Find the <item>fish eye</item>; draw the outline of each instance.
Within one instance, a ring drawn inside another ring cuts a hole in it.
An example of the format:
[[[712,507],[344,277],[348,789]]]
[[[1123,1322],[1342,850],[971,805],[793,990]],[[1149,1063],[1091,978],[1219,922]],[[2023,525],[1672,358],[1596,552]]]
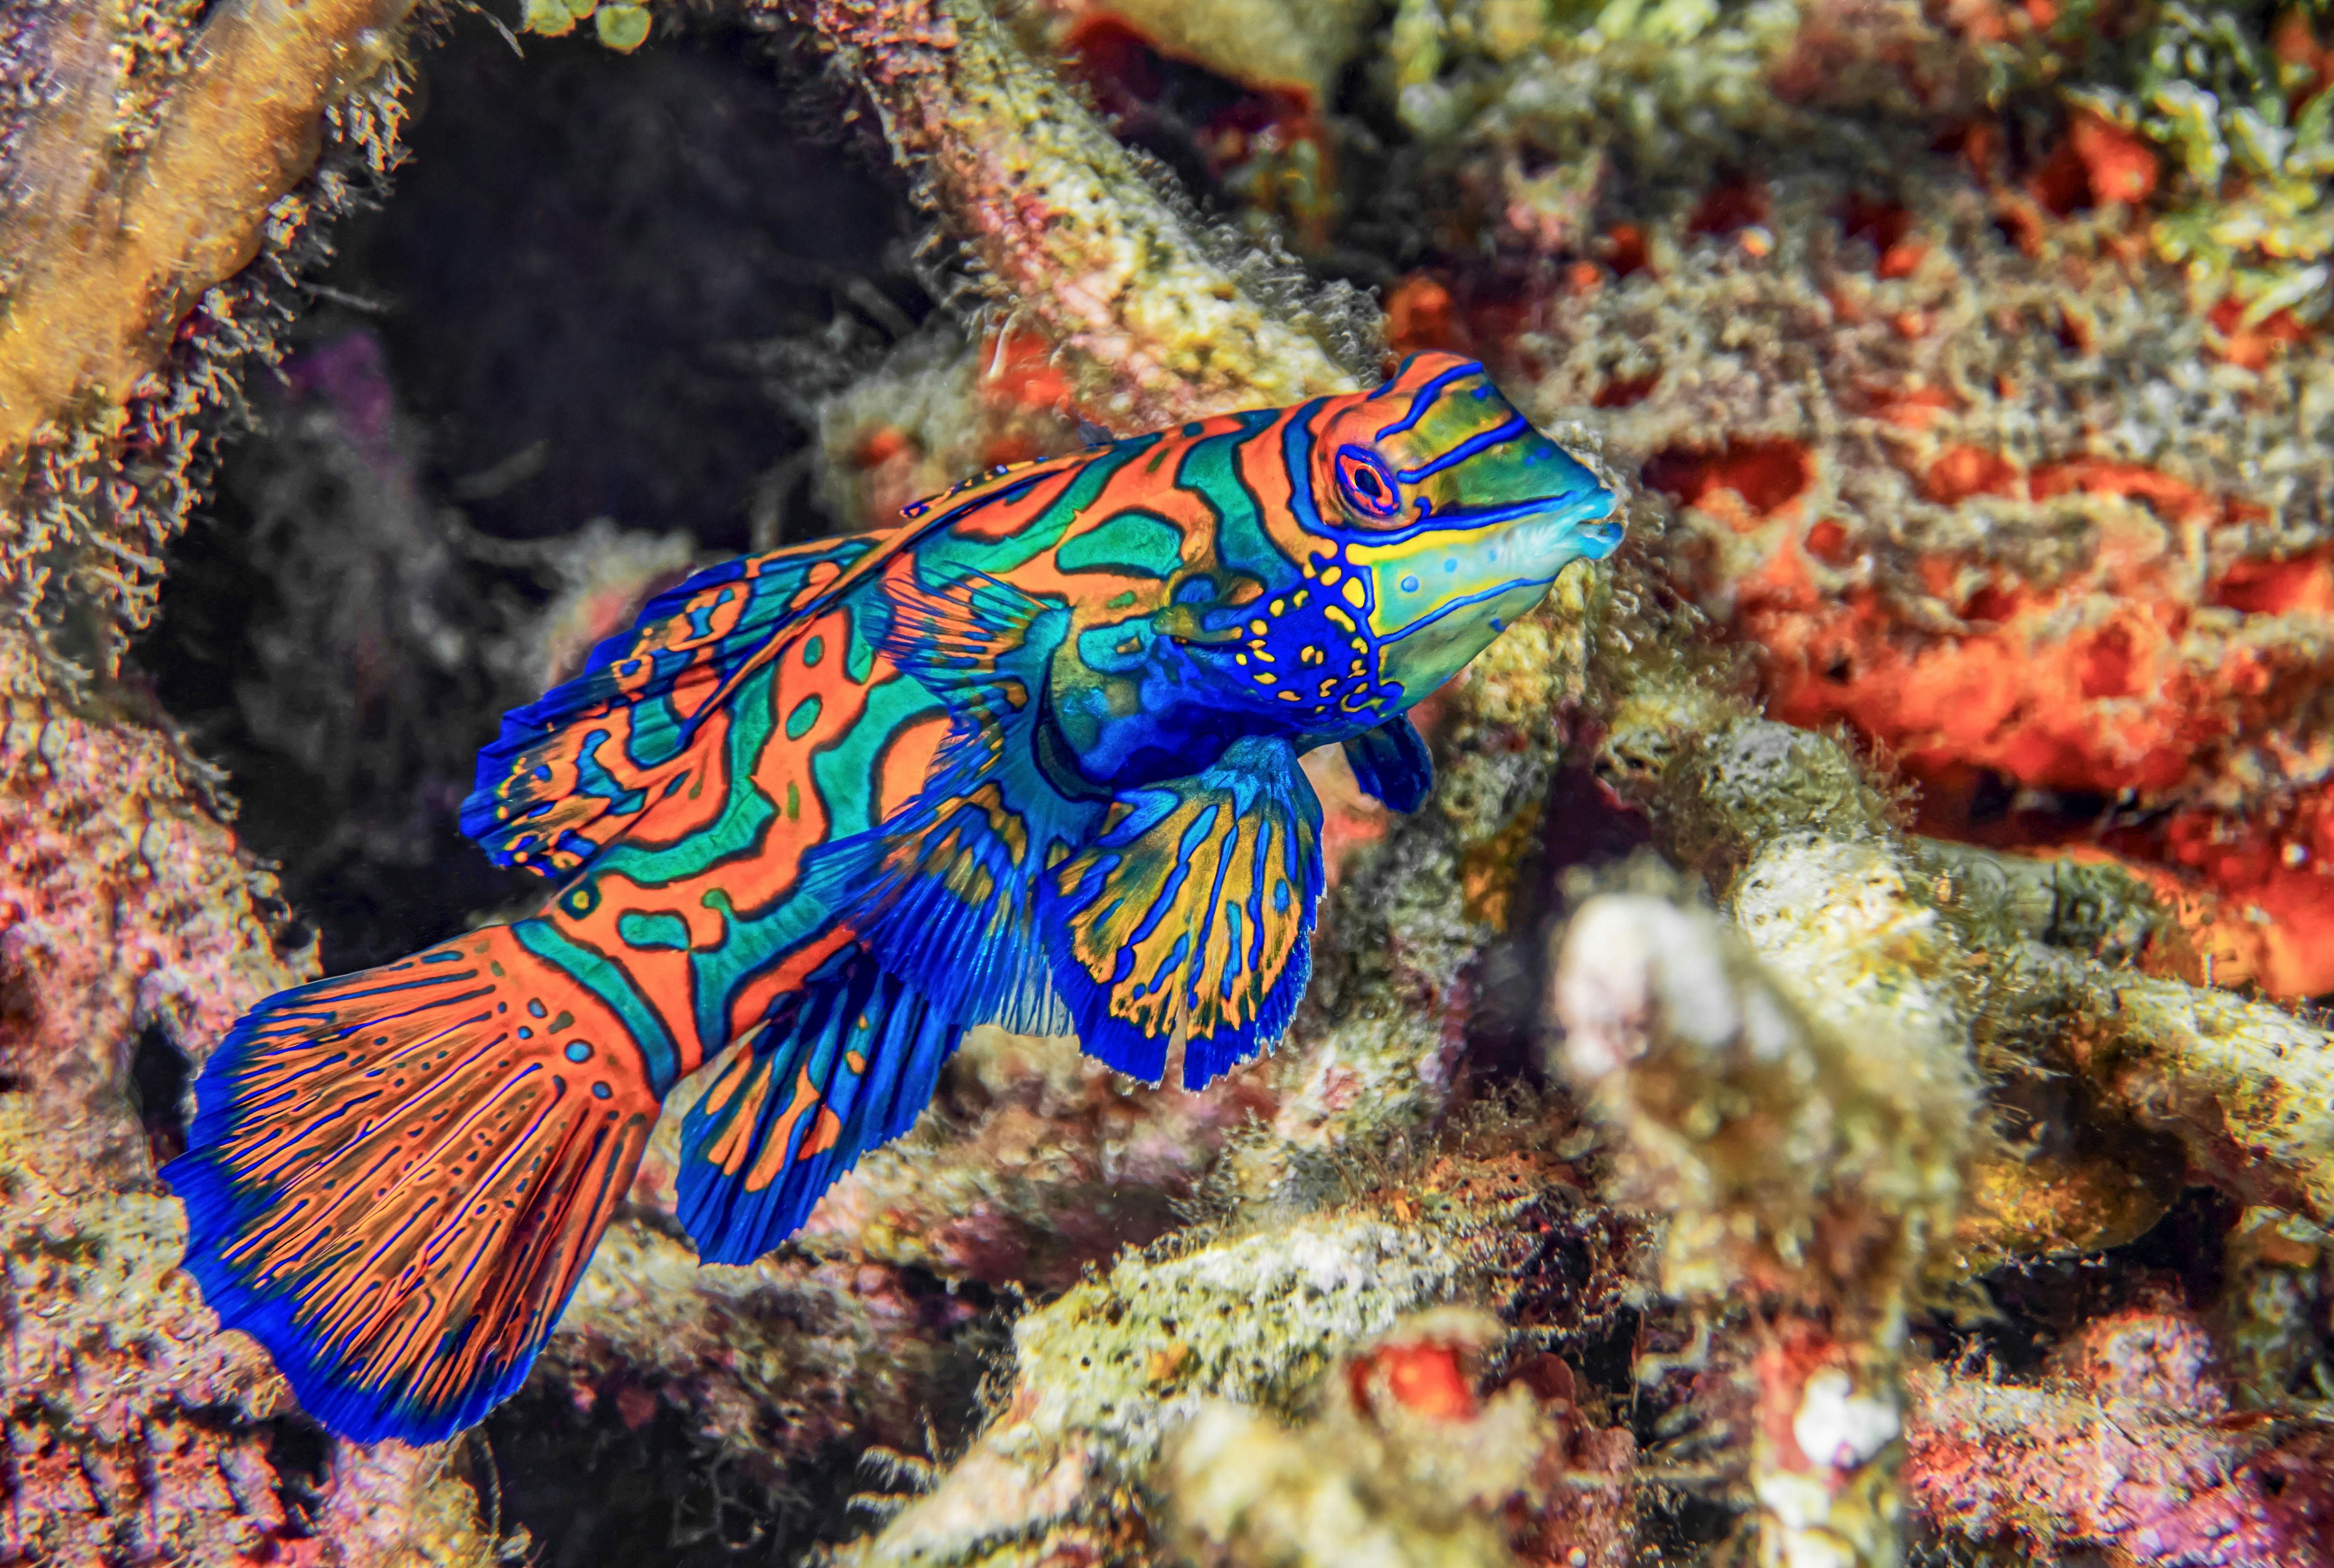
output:
[[[1400,513],[1402,502],[1399,488],[1391,470],[1376,453],[1361,446],[1346,445],[1337,452],[1335,468],[1340,494],[1347,505],[1364,517],[1379,520],[1390,519]]]

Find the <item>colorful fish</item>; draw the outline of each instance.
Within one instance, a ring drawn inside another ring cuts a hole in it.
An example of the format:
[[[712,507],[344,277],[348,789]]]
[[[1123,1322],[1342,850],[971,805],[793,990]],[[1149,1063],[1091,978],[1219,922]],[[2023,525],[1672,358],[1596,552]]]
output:
[[[1076,1034],[1088,1053],[1154,1083],[1180,1044],[1184,1085],[1197,1088],[1277,1040],[1302,994],[1322,874],[1319,808],[1297,761],[1309,749],[1343,743],[1364,786],[1396,809],[1415,809],[1432,783],[1428,751],[1403,713],[1541,601],[1567,565],[1615,547],[1614,496],[1503,399],[1480,364],[1427,353],[1375,391],[1206,420],[991,474],[907,510],[905,526],[718,566],[659,597],[576,678],[513,714],[482,758],[463,826],[492,857],[559,880],[541,911],[384,966],[282,992],[245,1017],[204,1066],[188,1152],[163,1173],[189,1212],[187,1266],[224,1322],[261,1339],[312,1416],[350,1439],[433,1440],[475,1422],[517,1386],[562,1312],[676,1082],[737,1045],[683,1125],[679,1217],[706,1261],[745,1263],[777,1245],[858,1156],[908,1129],[967,1026]]]

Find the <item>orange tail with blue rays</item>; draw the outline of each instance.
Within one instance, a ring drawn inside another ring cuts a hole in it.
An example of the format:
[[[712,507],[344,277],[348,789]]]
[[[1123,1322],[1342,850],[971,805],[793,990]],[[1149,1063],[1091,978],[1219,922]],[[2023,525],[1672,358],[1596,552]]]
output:
[[[191,1230],[185,1263],[224,1322],[262,1341],[311,1415],[351,1439],[429,1442],[471,1424],[516,1388],[544,1343],[635,1170],[658,1112],[660,1094],[622,1023],[572,978],[526,951],[510,927],[488,927],[395,963],[278,994],[242,1020],[204,1067],[190,1151],[161,1172],[186,1204]]]

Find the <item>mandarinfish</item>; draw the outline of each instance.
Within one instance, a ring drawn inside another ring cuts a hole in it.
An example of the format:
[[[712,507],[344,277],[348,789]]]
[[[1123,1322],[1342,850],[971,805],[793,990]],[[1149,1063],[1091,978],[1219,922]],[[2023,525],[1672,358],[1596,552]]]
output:
[[[1185,1086],[1199,1087],[1278,1039],[1306,984],[1321,869],[1318,806],[1297,762],[1307,750],[1343,743],[1364,786],[1395,809],[1415,809],[1432,784],[1428,752],[1404,713],[1540,602],[1567,566],[1615,547],[1615,496],[1505,401],[1480,364],[1424,353],[1375,391],[1197,421],[993,474],[910,508],[895,530],[802,546],[709,569],[658,598],[575,679],[511,715],[481,761],[463,825],[490,857],[559,880],[539,914],[477,930],[400,962],[284,992],[246,1016],[204,1067],[189,1151],[164,1172],[189,1211],[188,1268],[224,1321],[261,1339],[312,1416],[349,1438],[430,1441],[473,1423],[516,1387],[550,1332],[636,1166],[666,1093],[734,1041],[743,1045],[685,1120],[680,1216],[704,1260],[743,1263],[777,1245],[856,1157],[909,1128],[966,1027],[1066,1033],[1115,1069],[1156,1082],[1179,1043]]]

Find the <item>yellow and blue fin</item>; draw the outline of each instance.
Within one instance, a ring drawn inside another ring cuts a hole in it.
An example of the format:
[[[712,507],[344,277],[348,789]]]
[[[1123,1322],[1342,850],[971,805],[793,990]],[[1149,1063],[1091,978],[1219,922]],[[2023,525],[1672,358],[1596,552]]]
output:
[[[822,1195],[866,1152],[906,1132],[933,1095],[940,1070],[960,1038],[961,1029],[912,988],[885,972],[863,948],[850,944],[831,957],[803,988],[786,996],[746,1049],[738,1051],[688,1116],[683,1127],[679,1216],[705,1262],[743,1264],[762,1256],[801,1226]]]
[[[1408,814],[1421,808],[1431,792],[1434,778],[1432,760],[1424,740],[1407,715],[1397,715],[1387,722],[1344,742],[1344,752],[1362,789],[1393,810]]]
[[[805,607],[825,603],[827,590],[875,546],[863,537],[806,546],[714,566],[649,601],[631,628],[597,644],[584,673],[505,717],[499,738],[479,754],[474,789],[461,809],[462,828],[496,863],[561,876],[580,867],[663,795],[690,782],[685,753],[698,720],[725,702],[738,677]]]
[[[1049,658],[1064,633],[1067,613],[979,573],[934,586],[922,583],[910,557],[892,561],[882,580],[891,619],[878,644],[885,656],[942,699],[952,721],[919,795],[874,830],[814,849],[805,857],[804,892],[852,928],[886,970],[929,996],[945,997],[958,1020],[1034,1034],[1059,1033],[1069,1027],[1035,915],[1038,868],[1067,854],[1101,814],[1102,803],[1068,800],[1039,772],[1031,739]]]
[[[1183,1083],[1193,1089],[1275,1042],[1286,1029],[1310,973],[1310,938],[1323,882],[1319,806],[1287,740],[1252,736],[1233,742],[1216,764],[1194,777],[1121,790],[1095,838],[1049,876],[1046,921],[1053,944],[1056,978],[1085,1050],[1124,1072],[1156,1082],[1175,1040],[1184,1044]]]
[[[546,1339],[635,1170],[658,1111],[659,1094],[619,1021],[568,975],[528,953],[508,927],[489,927],[398,963],[281,992],[244,1018],[203,1066],[188,1151],[159,1173],[186,1205],[190,1232],[184,1263],[225,1327],[247,1331],[265,1344],[311,1417],[351,1440],[430,1443],[472,1424],[517,1387]]]

